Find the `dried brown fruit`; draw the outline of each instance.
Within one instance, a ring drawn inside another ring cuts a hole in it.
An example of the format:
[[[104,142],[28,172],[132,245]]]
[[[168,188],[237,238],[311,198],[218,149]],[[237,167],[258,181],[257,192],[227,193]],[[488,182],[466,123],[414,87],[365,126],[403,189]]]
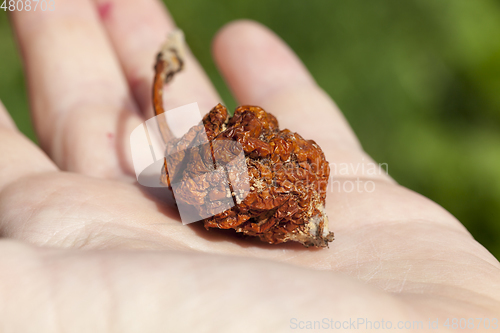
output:
[[[325,211],[326,191],[330,169],[323,152],[316,143],[286,129],[280,131],[276,117],[257,106],[239,106],[231,118],[225,106],[218,104],[203,119],[203,123],[190,129],[182,138],[168,139],[164,171],[161,181],[169,186],[174,182],[183,181],[183,187],[179,188],[175,196],[176,201],[191,205],[203,216],[210,216],[203,221],[206,228],[233,229],[246,235],[259,237],[262,241],[275,244],[296,240],[306,246],[325,247],[333,240],[333,233],[328,231],[328,221]],[[182,64],[181,53],[168,42],[157,58],[154,98],[156,114],[161,114],[163,110],[160,92],[165,78],[171,78],[175,72],[167,68],[179,68],[167,63]],[[226,174],[208,172],[219,167],[214,161],[229,161],[240,153],[232,147],[223,144],[229,142],[238,142],[244,153],[245,165],[226,171],[230,181],[231,191],[223,186]],[[234,203],[233,207],[217,214],[210,214],[210,210],[224,205],[224,200]],[[232,189],[240,188],[238,182],[245,180],[250,186],[244,196]],[[203,144],[207,138],[209,143]]]

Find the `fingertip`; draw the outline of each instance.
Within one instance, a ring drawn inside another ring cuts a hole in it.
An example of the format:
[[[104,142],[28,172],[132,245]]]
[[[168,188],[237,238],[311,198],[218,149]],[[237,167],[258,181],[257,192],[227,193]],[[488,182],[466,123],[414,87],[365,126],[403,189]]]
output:
[[[300,60],[284,41],[268,28],[257,22],[249,20],[238,20],[229,23],[221,28],[214,38],[212,46],[213,57],[223,75],[226,79],[238,100],[242,103],[256,103],[263,99],[265,95],[289,85],[306,84],[313,84],[314,80]]]
[[[212,45],[215,52],[221,47],[226,47],[228,44],[225,42],[233,40],[233,37],[237,37],[241,34],[245,37],[251,36],[253,34],[262,34],[268,33],[273,34],[273,32],[265,26],[260,23],[259,22],[247,19],[239,19],[230,22],[221,27],[217,32],[215,36]]]

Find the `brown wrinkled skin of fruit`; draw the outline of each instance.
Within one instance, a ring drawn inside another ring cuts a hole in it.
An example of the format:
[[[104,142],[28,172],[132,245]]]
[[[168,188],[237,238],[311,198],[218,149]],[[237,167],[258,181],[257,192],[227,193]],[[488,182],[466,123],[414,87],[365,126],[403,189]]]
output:
[[[230,209],[204,220],[205,228],[233,229],[246,235],[259,237],[262,241],[275,244],[296,240],[306,246],[325,247],[333,240],[333,233],[328,231],[328,220],[324,211],[327,187],[330,170],[322,149],[313,141],[304,139],[298,134],[285,129],[280,131],[276,117],[256,106],[241,106],[236,109],[233,117],[229,117],[227,109],[219,103],[203,119],[206,135],[214,148],[218,140],[233,140],[239,142],[243,148],[249,179],[250,190],[243,200],[235,200],[236,205]],[[174,163],[165,164],[162,182],[170,186],[170,182],[181,179],[186,180],[201,176],[198,181],[188,182],[185,188],[186,195],[182,192],[176,194],[176,201],[183,200],[192,205],[201,204],[210,205],[213,201],[226,196],[226,190],[215,185],[223,182],[207,174],[214,153],[219,160],[224,153],[207,145],[194,149],[186,149],[194,146],[205,138],[201,123],[189,131],[184,137],[174,140],[167,145],[166,154]],[[232,199],[237,199],[232,191]],[[213,179],[204,179],[205,175]]]

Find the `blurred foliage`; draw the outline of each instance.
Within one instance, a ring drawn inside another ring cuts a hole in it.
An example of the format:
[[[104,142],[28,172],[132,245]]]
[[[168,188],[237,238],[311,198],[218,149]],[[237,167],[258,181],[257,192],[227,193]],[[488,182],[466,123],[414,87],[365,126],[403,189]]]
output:
[[[29,113],[29,105],[26,92],[25,81],[23,74],[21,61],[11,29],[6,15],[4,11],[0,9],[0,99],[10,112],[19,129],[34,141],[36,141]]]
[[[381,0],[377,1],[355,0],[209,0],[165,0],[178,25],[185,31],[189,44],[230,108],[237,106],[211,60],[210,42],[217,30],[232,19],[245,18],[256,20],[268,26],[284,39],[299,55],[319,83],[336,101],[358,135],[366,151],[378,161],[389,163],[389,173],[400,183],[436,201],[461,220],[478,241],[500,259],[500,2],[496,0]],[[20,129],[33,139],[20,60],[11,34],[6,15],[2,13],[0,17],[0,97],[13,115]]]

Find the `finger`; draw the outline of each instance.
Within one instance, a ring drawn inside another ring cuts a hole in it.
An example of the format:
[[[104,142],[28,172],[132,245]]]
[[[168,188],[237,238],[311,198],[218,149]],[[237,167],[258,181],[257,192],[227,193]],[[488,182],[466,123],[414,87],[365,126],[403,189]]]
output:
[[[213,51],[216,62],[239,103],[257,105],[276,115],[281,127],[295,131],[307,139],[313,139],[324,149],[333,171],[341,169],[344,164],[354,166],[333,176],[343,177],[360,177],[389,179],[385,173],[373,175],[363,174],[365,164],[374,162],[363,152],[355,135],[342,114],[328,95],[317,86],[314,80],[298,58],[283,41],[268,29],[257,23],[250,21],[236,21],[223,28],[216,37],[213,44]]]
[[[34,174],[54,171],[58,171],[56,167],[48,157],[32,142],[17,131],[13,122],[0,101],[0,192],[10,184],[23,177]]]
[[[142,121],[133,100],[129,94],[128,87],[112,49],[101,26],[95,9],[89,0],[61,0],[56,2],[54,11],[22,11],[13,13],[13,22],[24,59],[29,86],[31,104],[35,126],[42,147],[62,169],[102,177],[115,178],[128,174],[131,169],[128,145],[128,133]]]
[[[283,125],[292,124],[299,127],[300,133],[312,133],[316,136],[323,134],[335,139],[340,143],[356,147],[358,143],[352,131],[342,115],[332,102],[316,84],[302,63],[283,41],[268,29],[257,23],[249,21],[236,21],[223,28],[215,38],[213,47],[215,59],[221,71],[238,101],[243,104],[257,104],[276,114]]]
[[[130,0],[94,0],[99,10],[102,22],[105,26],[133,93],[138,104],[148,118],[153,116],[151,95],[154,72],[153,67],[156,56],[170,31],[174,30],[175,24],[160,1],[156,0],[146,0],[142,1]],[[202,69],[192,54],[188,52],[184,70],[165,88],[164,97],[164,103],[167,110],[197,101],[202,111],[207,111],[220,102],[220,98]]]

